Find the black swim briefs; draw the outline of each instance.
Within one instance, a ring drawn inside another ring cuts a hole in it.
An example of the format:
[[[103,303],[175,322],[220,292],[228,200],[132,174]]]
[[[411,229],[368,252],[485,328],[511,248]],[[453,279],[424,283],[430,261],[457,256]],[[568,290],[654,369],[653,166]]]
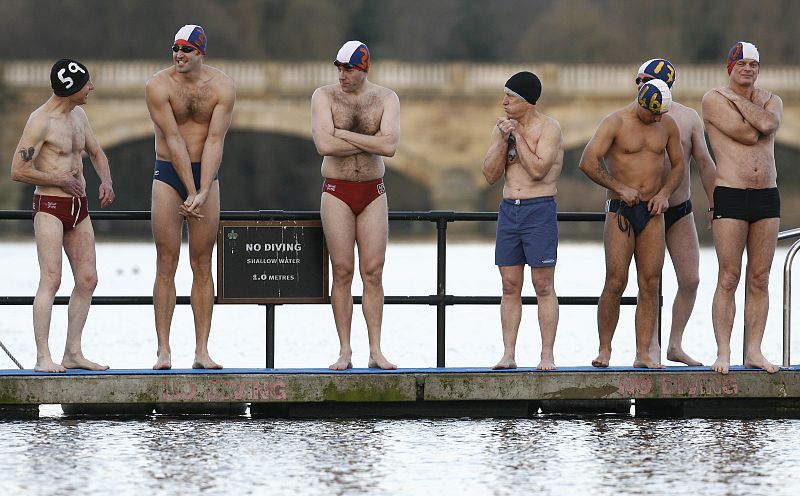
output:
[[[691,200],[689,199],[684,202],[669,208],[667,210],[664,214],[665,232],[669,230],[672,225],[679,220],[693,211]]]
[[[647,202],[639,202],[633,206],[629,206],[621,200],[617,199],[611,199],[607,201],[607,211],[612,212],[618,215],[618,225],[620,230],[630,232],[631,228],[635,235],[639,235],[645,228],[652,217],[649,212]]]
[[[714,220],[726,218],[743,220],[752,223],[768,218],[780,218],[780,196],[777,188],[755,189],[745,189],[717,186],[714,190]]]

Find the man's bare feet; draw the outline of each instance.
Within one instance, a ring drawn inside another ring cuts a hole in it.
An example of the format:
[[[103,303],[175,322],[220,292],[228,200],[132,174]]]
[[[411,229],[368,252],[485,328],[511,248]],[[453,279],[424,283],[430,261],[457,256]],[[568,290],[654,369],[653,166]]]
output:
[[[764,370],[769,373],[773,373],[777,372],[781,368],[777,365],[773,364],[766,359],[761,353],[753,358],[746,358],[744,362],[744,366],[748,368],[759,368]]]
[[[224,367],[218,364],[211,359],[209,355],[196,355],[192,366],[193,369],[221,369]]]
[[[504,355],[497,364],[491,367],[496,370],[513,369],[517,369],[517,365],[513,357],[508,356]]]
[[[102,365],[91,361],[87,359],[82,354],[78,355],[64,355],[61,365],[68,369],[81,369],[99,371],[110,369],[108,365]]]
[[[340,355],[336,362],[327,367],[331,370],[342,370],[351,369],[352,367],[351,355]]]
[[[648,353],[652,361],[657,363],[661,363],[661,347],[657,341],[653,344],[652,342],[648,350]]]
[[[729,371],[730,361],[729,357],[722,357],[718,356],[715,362],[711,366],[712,370],[726,375]]]
[[[702,363],[692,358],[680,348],[668,348],[667,353],[667,359],[674,362],[678,362],[683,363],[689,366],[702,366]]]
[[[636,358],[633,364],[634,369],[635,368],[663,369],[667,367],[659,362],[653,360],[649,355],[646,355],[642,358]]]
[[[33,371],[40,372],[49,372],[62,373],[67,371],[62,365],[55,363],[51,358],[44,359],[38,359]]]
[[[556,367],[553,358],[542,358],[537,366],[538,371],[539,370],[554,370]]]
[[[377,353],[374,358],[371,353],[368,362],[368,368],[379,368],[385,370],[392,370],[397,369],[397,366],[391,363],[380,353]]]
[[[167,370],[171,369],[171,352],[157,352],[157,360],[156,364],[152,368],[155,370]]]
[[[591,362],[592,366],[600,368],[605,368],[609,366],[610,360],[610,356],[611,352],[610,351],[600,351],[597,357]]]

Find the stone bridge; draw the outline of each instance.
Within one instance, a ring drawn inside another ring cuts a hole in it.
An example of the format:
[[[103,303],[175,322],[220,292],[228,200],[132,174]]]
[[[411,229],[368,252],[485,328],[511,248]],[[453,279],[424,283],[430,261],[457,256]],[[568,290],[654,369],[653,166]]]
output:
[[[503,82],[514,72],[531,69],[543,80],[543,94],[538,108],[560,121],[567,149],[583,148],[603,116],[634,98],[635,66],[605,65],[561,65],[541,64],[519,65],[454,63],[413,64],[390,61],[375,63],[369,79],[393,89],[400,95],[402,139],[398,153],[386,165],[427,188],[434,208],[472,209],[474,196],[488,187],[479,171],[495,118],[502,115],[501,103]],[[310,139],[310,95],[316,87],[336,82],[336,69],[328,62],[295,63],[211,61],[207,62],[225,71],[235,79],[239,91],[231,131],[250,131]],[[169,60],[161,62],[126,62],[88,61],[96,87],[85,109],[101,145],[105,150],[153,135],[153,130],[144,101],[144,83],[152,74],[169,65]],[[0,146],[5,159],[10,160],[29,113],[49,96],[49,62],[9,62],[0,64],[0,90],[4,95]],[[777,137],[778,145],[800,149],[800,67],[764,67],[758,84],[781,95],[785,103],[784,121]],[[680,66],[674,92],[676,100],[698,109],[701,96],[709,89],[728,80],[723,64],[712,66]],[[16,208],[21,187],[7,180],[0,182],[1,208]]]

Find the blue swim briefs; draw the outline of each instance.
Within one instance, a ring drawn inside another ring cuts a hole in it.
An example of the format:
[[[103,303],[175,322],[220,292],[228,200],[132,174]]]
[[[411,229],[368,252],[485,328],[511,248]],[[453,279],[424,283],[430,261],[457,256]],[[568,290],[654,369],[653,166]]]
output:
[[[617,224],[620,230],[627,232],[629,236],[631,229],[637,237],[645,228],[652,217],[649,211],[647,202],[640,202],[632,206],[629,206],[621,200],[617,199],[610,199],[606,201],[606,211],[617,214]]]
[[[160,160],[156,159],[155,164],[153,179],[161,181],[171,186],[180,195],[181,199],[185,201],[188,197],[188,193],[183,183],[177,174],[172,163],[168,161]],[[201,164],[198,162],[191,163],[193,176],[196,190],[200,188],[201,174]],[[218,176],[215,176],[214,180],[217,180]]]
[[[548,267],[555,266],[557,261],[558,229],[556,203],[553,196],[520,200],[504,199],[500,202],[496,235],[495,264],[499,266],[513,266],[526,264],[532,267]]]

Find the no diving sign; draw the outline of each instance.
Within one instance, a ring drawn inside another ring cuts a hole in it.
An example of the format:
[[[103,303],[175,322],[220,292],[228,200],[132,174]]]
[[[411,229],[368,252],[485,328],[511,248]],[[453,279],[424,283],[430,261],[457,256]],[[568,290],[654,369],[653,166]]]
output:
[[[328,256],[321,221],[221,221],[218,235],[217,252],[218,269],[217,278],[217,302],[222,303],[245,303],[268,304],[291,303],[329,303],[328,278]]]

